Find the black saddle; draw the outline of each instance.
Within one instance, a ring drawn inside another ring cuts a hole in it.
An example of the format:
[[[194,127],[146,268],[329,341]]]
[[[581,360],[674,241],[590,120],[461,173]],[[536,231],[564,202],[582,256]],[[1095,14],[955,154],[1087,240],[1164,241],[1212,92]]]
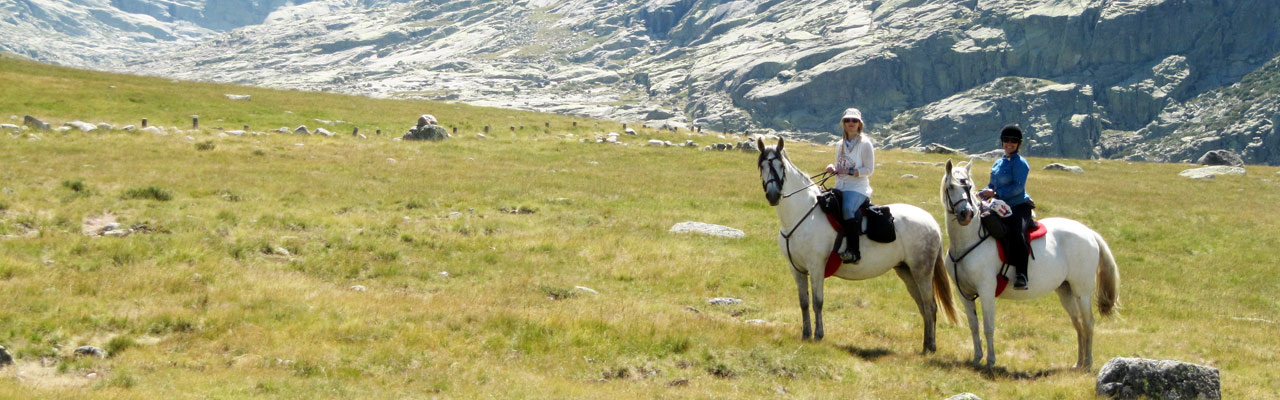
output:
[[[868,199],[860,207],[865,225],[861,232],[871,240],[882,243],[890,243],[897,239],[894,227],[894,219],[888,206],[874,206]],[[842,193],[837,190],[827,190],[818,196],[818,207],[833,218],[830,218],[838,223],[843,223],[842,200]]]

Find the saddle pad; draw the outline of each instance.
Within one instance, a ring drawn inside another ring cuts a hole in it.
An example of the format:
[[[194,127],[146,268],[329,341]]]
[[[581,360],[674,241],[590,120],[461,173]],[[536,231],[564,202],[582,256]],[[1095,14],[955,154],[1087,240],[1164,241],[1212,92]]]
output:
[[[1047,232],[1047,228],[1041,223],[1036,222],[1037,226],[1030,234],[1028,243],[1032,242],[1045,236]],[[997,245],[999,256],[1002,263],[1007,263],[1005,257],[1005,253],[1003,249],[1003,244],[999,241],[995,241]]]
[[[1001,274],[997,274],[997,285],[995,293],[996,297],[1000,296],[1007,287],[1009,283],[1009,279]],[[1037,222],[1037,228],[1030,233],[1030,242],[1041,238],[1048,232],[1046,226]],[[1003,246],[999,241],[996,241],[999,255],[1002,263],[1006,262]]]

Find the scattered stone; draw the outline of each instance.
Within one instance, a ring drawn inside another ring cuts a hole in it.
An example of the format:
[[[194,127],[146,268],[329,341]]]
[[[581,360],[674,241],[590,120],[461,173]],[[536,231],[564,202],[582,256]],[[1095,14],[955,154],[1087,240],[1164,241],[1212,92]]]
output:
[[[716,297],[718,298],[713,298],[707,301],[708,304],[717,305],[733,305],[742,303],[742,299],[722,297]]]
[[[125,131],[128,132],[132,132],[137,130],[138,129],[134,126],[136,125],[127,125],[121,128]]]
[[[311,133],[307,127],[306,125],[300,125],[300,126],[293,130],[293,132],[299,134],[310,135]]]
[[[765,320],[759,319],[753,319],[744,321],[746,323],[752,325],[766,325],[770,324]]]
[[[1083,174],[1084,172],[1083,168],[1076,166],[1070,166],[1059,163],[1051,163],[1042,168],[1045,170],[1050,170],[1065,171],[1074,173]]]
[[[228,131],[224,132],[225,134],[233,136],[242,136],[246,134],[246,132],[242,130],[230,130],[232,131]]]
[[[287,257],[291,255],[291,253],[286,249],[282,247],[278,246],[277,246],[273,248],[273,252],[277,255],[285,256]]]
[[[1158,360],[1118,357],[1107,362],[1099,372],[1096,389],[1097,395],[1123,399],[1152,398],[1175,399],[1221,399],[1219,370],[1215,368],[1170,360]]]
[[[1213,166],[1227,166],[1244,167],[1244,162],[1240,156],[1228,150],[1211,150],[1202,155],[1197,161],[1198,164]]]
[[[688,379],[684,378],[679,378],[669,382],[664,386],[669,387],[683,387],[689,385]]]
[[[82,224],[82,234],[86,236],[101,236],[106,232],[118,229],[120,225],[116,220],[116,216],[112,213],[108,212],[98,216],[87,217]]]
[[[395,163],[398,161],[394,158],[387,158],[387,161],[391,163]]]
[[[593,294],[600,294],[595,290],[587,287],[581,286],[575,286],[573,290],[577,290]]]
[[[456,211],[454,212],[449,213],[448,217],[451,218],[457,218],[462,216],[462,213]]]
[[[366,286],[360,285],[354,285],[349,287],[350,290],[357,292],[366,292],[367,290]]]
[[[102,123],[97,124],[97,128],[106,131],[114,130],[114,126],[110,124],[104,122]]]
[[[333,133],[323,128],[317,128],[314,132],[315,134],[322,135],[328,137],[333,137],[334,135]]]
[[[691,221],[687,221],[673,225],[668,232],[675,233],[697,233],[720,237],[731,238],[742,238],[746,236],[743,231],[730,227]]]
[[[901,176],[901,178],[906,179],[917,179],[918,177],[912,174],[905,174]]]
[[[4,346],[0,345],[0,367],[7,365],[14,364],[13,359]]]
[[[636,135],[638,134],[634,129],[630,128],[626,128],[624,131],[625,134],[632,135]]]
[[[17,131],[21,130],[21,127],[17,125],[11,124],[6,124],[0,124],[0,130],[10,130]]]
[[[158,135],[167,135],[167,132],[166,132],[161,128],[154,126],[148,126],[150,127],[146,127],[141,130],[143,132],[149,132]]]
[[[947,400],[983,400],[979,397],[971,393],[964,393],[958,394],[948,398]]]
[[[228,94],[224,94],[225,97],[231,100],[242,101],[246,101],[250,100],[251,96],[252,95],[246,95]]]
[[[94,346],[80,346],[75,349],[73,353],[76,356],[92,356],[100,358],[105,358],[107,354],[105,350]]]
[[[97,129],[96,125],[90,123],[76,120],[78,121],[65,122],[64,126],[67,126],[78,129],[84,132],[89,132]]]
[[[647,142],[648,147],[649,146],[654,147],[663,147],[665,146],[664,141],[655,139],[652,139]]]
[[[450,277],[450,276],[449,272],[445,271],[441,271],[437,274],[440,276],[446,278]]]
[[[1183,171],[1178,175],[1193,179],[1212,179],[1220,175],[1237,175],[1242,176],[1246,174],[1245,169],[1241,167],[1229,166],[1212,166],[1208,167],[1189,169]]]

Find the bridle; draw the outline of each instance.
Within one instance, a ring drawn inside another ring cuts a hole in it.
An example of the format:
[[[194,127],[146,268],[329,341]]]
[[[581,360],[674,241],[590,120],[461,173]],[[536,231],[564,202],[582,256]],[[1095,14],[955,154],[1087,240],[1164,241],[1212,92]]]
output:
[[[952,276],[956,281],[956,287],[960,294],[971,301],[977,298],[977,294],[970,295],[965,293],[958,283],[958,264],[987,239],[991,236],[980,223],[979,236],[979,240],[962,252],[959,257],[955,257],[949,248],[947,257],[952,261]],[[960,218],[955,211],[955,207],[964,202],[968,206],[972,206],[972,185],[968,179],[959,179],[964,194],[963,197],[957,200],[952,200],[950,187],[951,183],[947,183],[947,188],[944,192],[944,199],[949,205],[946,211],[949,215],[959,220]],[[979,211],[974,210],[975,214]]]

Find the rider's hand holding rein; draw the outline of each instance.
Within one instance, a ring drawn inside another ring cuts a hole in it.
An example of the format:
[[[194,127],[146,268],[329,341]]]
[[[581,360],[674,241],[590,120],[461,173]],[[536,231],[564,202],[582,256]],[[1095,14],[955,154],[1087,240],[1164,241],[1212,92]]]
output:
[[[988,200],[995,196],[995,192],[993,189],[987,188],[978,193],[978,196],[985,200]]]

